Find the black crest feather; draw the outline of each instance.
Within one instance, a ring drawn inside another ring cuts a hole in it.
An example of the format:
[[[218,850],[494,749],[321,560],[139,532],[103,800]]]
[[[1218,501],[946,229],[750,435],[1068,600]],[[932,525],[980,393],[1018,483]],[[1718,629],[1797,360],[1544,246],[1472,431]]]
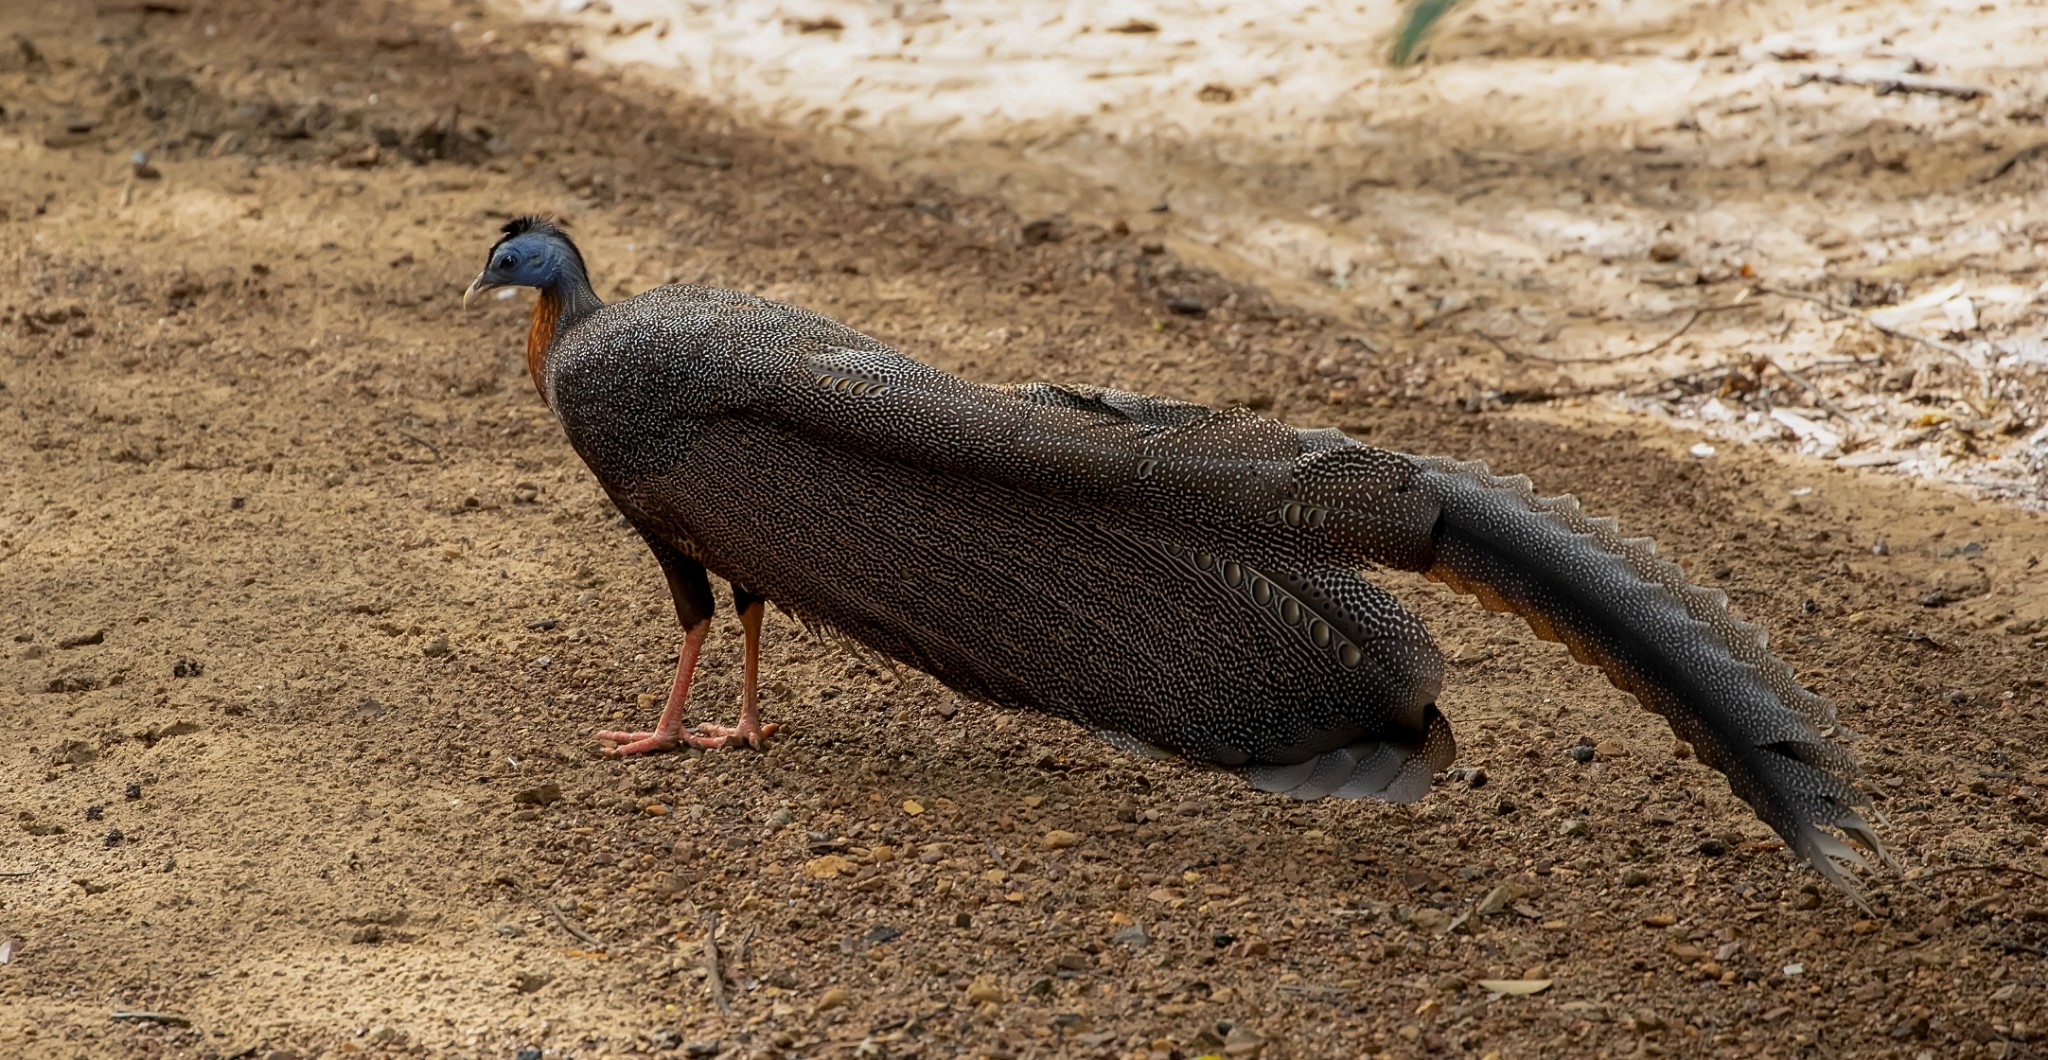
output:
[[[499,245],[508,240],[527,233],[536,231],[561,234],[560,228],[549,220],[538,215],[526,215],[513,218],[501,227],[501,237],[494,246]]]

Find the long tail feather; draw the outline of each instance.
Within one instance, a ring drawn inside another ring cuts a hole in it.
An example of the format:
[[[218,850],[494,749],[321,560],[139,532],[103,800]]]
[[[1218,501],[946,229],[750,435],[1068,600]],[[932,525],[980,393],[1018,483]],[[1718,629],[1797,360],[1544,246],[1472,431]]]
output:
[[[1563,643],[1578,660],[1599,667],[1613,683],[1665,718],[1796,853],[1862,906],[1868,903],[1851,870],[1867,863],[1826,828],[1836,829],[1890,865],[1894,864],[1863,814],[1872,804],[1853,783],[1860,771],[1850,754],[1823,734],[1834,723],[1832,706],[1800,685],[1787,665],[1769,652],[1763,630],[1732,615],[1724,593],[1691,585],[1677,565],[1656,556],[1649,540],[1622,538],[1612,521],[1585,516],[1574,497],[1537,497],[1527,478],[1494,476],[1482,463],[1411,457],[1418,470],[1416,486],[1441,506],[1427,576],[1478,597],[1487,608],[1520,614],[1543,637]]]

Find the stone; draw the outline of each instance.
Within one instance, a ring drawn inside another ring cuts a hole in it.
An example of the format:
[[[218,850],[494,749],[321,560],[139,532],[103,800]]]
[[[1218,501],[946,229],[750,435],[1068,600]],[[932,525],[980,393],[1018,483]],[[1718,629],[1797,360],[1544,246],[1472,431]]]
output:
[[[829,854],[807,861],[803,867],[803,874],[807,879],[818,880],[832,879],[844,874],[852,872],[855,868],[854,863],[842,856],[835,854]]]

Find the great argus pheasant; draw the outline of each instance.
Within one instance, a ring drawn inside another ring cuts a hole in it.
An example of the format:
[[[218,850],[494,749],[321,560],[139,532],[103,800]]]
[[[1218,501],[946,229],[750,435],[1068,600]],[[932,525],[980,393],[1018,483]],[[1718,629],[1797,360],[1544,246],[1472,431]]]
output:
[[[1454,755],[1450,726],[1436,706],[1444,662],[1421,623],[1361,573],[1377,566],[1418,572],[1520,616],[1664,718],[1804,860],[1861,904],[1854,868],[1867,864],[1842,835],[1890,863],[1869,822],[1853,758],[1826,734],[1833,712],[1768,651],[1762,631],[1730,614],[1724,594],[1690,585],[1679,568],[1566,497],[1538,497],[1525,478],[1493,476],[1483,465],[1372,449],[1333,429],[1299,430],[1252,413],[1075,384],[981,385],[949,376],[825,316],[733,290],[670,284],[608,306],[595,295],[581,253],[555,224],[525,217],[507,224],[466,296],[506,285],[539,289],[526,346],[532,379],[574,447],[662,566],[685,634],[671,694],[652,732],[598,732],[618,756],[683,746],[758,745],[775,727],[761,722],[756,683],[763,600],[934,677],[964,695],[1065,718],[1141,755],[1175,755],[1242,773],[1256,790],[1293,796],[1417,800]],[[729,580],[744,632],[742,707],[736,727],[686,726],[689,684],[715,608],[706,571]]]

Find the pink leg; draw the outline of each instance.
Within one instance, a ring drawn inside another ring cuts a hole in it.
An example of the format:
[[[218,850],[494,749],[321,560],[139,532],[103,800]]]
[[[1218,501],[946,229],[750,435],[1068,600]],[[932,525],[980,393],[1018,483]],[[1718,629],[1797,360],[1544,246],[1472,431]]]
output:
[[[743,688],[740,720],[737,727],[702,725],[699,730],[708,737],[700,746],[727,746],[740,743],[759,750],[764,741],[778,729],[778,725],[761,723],[757,688],[759,651],[764,605],[757,599],[740,614],[744,635]]]
[[[679,663],[666,706],[653,732],[601,731],[595,734],[595,739],[616,744],[606,754],[617,757],[667,749],[677,746],[716,747],[726,742],[721,738],[708,740],[688,730],[684,724],[688,695],[700,652],[711,625],[708,618],[688,628],[679,655]]]

